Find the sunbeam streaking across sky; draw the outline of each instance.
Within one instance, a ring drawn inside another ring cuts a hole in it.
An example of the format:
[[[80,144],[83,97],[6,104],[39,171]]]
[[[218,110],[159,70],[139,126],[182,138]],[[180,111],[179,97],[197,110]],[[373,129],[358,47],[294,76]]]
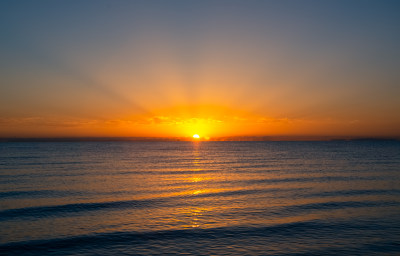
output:
[[[0,30],[5,39],[0,41],[0,137],[186,137],[192,139],[194,134],[198,134],[200,139],[230,136],[344,136],[367,137],[400,137],[400,102],[400,76],[398,70],[400,55],[400,20],[398,16],[400,4],[395,1],[363,2],[333,1],[251,1],[128,1],[62,2],[45,1],[38,3],[5,1],[0,4]]]

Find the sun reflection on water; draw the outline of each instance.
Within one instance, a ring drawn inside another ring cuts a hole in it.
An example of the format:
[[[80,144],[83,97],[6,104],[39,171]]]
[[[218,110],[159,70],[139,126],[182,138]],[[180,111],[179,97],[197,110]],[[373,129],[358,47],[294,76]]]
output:
[[[210,178],[201,173],[205,170],[202,165],[202,158],[200,150],[201,146],[198,142],[193,144],[192,159],[190,169],[193,173],[187,177],[187,181],[191,183],[190,189],[192,190],[192,195],[195,196],[203,194],[207,191],[206,183],[202,182]],[[188,222],[185,226],[188,228],[200,228],[202,222],[203,216],[203,212],[208,211],[207,207],[204,205],[204,201],[193,201],[193,203],[184,210],[187,212],[187,217],[189,218]]]

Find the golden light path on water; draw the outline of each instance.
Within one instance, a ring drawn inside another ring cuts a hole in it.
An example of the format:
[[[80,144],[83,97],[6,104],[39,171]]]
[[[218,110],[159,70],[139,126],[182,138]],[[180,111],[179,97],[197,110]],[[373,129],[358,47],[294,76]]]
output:
[[[171,250],[172,245],[189,250],[200,240],[209,244],[223,240],[232,245],[254,249],[254,243],[262,248],[262,252],[274,245],[275,250],[288,252],[286,244],[299,245],[296,250],[320,252],[321,247],[316,241],[322,239],[330,252],[339,242],[349,250],[354,249],[354,244],[369,245],[374,238],[378,246],[384,241],[398,241],[398,212],[400,204],[397,187],[398,181],[399,146],[397,142],[346,142],[215,142],[195,140],[180,142],[43,143],[6,144],[3,153],[10,164],[1,171],[10,178],[3,184],[4,191],[1,211],[4,243],[20,243],[22,250],[28,250],[25,241],[42,241],[47,246],[52,246],[55,239],[76,239],[86,245],[88,237],[111,237],[94,245],[108,251],[111,245],[121,245],[128,250],[137,250],[141,247],[154,249],[154,244],[162,245],[167,235],[169,239],[161,251]],[[371,246],[356,248],[370,254]],[[70,250],[64,246],[59,250]],[[17,156],[20,162],[14,161]]]

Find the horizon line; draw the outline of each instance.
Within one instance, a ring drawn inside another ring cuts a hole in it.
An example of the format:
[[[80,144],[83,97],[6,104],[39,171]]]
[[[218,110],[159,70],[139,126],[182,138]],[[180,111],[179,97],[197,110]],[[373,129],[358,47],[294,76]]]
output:
[[[62,137],[0,137],[0,142],[120,142],[126,141],[137,142],[151,142],[196,141],[202,142],[213,141],[261,141],[259,142],[266,141],[369,141],[373,140],[376,141],[400,141],[400,137],[386,136],[326,136],[294,135],[289,135],[285,136],[228,136],[214,137],[207,139],[199,138],[201,139],[194,139],[191,137],[136,137],[112,137],[108,136],[100,137],[83,136],[71,137],[66,136]]]

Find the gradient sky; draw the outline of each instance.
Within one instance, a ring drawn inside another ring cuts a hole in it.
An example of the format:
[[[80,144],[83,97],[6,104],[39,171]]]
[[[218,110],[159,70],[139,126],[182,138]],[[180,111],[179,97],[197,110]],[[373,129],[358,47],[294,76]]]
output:
[[[203,1],[0,1],[0,137],[121,136],[190,136],[196,132],[203,137],[236,136],[312,135],[319,136],[400,136],[400,1],[294,1],[279,0],[273,1]]]

